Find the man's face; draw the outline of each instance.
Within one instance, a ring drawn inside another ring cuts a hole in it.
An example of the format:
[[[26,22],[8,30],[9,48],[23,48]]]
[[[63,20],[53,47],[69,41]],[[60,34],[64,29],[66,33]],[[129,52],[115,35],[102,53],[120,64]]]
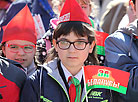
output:
[[[3,46],[2,49],[2,50],[4,54],[6,57],[7,58],[15,61],[20,63],[23,67],[27,67],[31,65],[32,61],[33,61],[36,50],[35,48],[35,44],[34,44],[31,42],[23,40],[9,40],[11,41],[7,41],[4,48]]]

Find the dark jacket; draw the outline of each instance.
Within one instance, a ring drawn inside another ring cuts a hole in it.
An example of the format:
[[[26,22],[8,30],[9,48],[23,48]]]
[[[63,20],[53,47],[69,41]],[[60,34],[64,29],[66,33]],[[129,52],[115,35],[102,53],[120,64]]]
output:
[[[33,74],[35,75],[30,76],[30,77],[26,82],[24,87],[23,90],[21,97],[21,102],[40,102],[39,97],[41,97],[41,102],[70,102],[68,91],[68,89],[69,87],[63,72],[59,66],[57,59],[56,59],[52,61],[39,70],[38,70]],[[110,102],[111,96],[110,92],[104,89],[94,89],[89,91],[87,97],[89,102]],[[86,94],[85,96],[86,91],[83,84],[83,80],[81,83],[82,84],[81,86],[83,87],[81,99],[81,102],[86,102]],[[41,92],[41,96],[40,94]]]
[[[20,98],[20,93],[23,87],[24,83],[26,79],[26,75],[22,68],[19,64],[14,61],[12,61],[2,57],[0,57],[0,102],[18,102]]]
[[[125,95],[120,95],[123,100],[125,100],[122,102],[138,102],[138,96],[137,98],[138,92],[138,39],[135,37],[138,36],[138,27],[137,20],[135,20],[135,21],[128,26],[129,27],[122,28],[113,33],[114,34],[109,35],[105,42],[105,57],[106,55],[105,64],[106,66],[116,68],[125,71],[130,72],[130,76],[128,86],[127,94]]]

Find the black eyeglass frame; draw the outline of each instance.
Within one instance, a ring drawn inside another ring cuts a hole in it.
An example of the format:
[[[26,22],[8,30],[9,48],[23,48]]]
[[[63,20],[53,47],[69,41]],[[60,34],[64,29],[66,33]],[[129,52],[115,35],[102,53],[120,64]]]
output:
[[[84,50],[86,48],[87,44],[91,44],[91,42],[79,41],[69,42],[71,41],[65,41],[69,43],[69,46],[66,48],[61,48],[59,44],[59,42],[64,41],[66,40],[60,40],[56,42],[56,43],[60,49],[65,50],[69,49],[72,43],[74,47],[74,48],[78,50]],[[83,49],[79,49],[74,45],[76,44],[73,44],[77,42],[84,42],[85,43],[85,47]]]

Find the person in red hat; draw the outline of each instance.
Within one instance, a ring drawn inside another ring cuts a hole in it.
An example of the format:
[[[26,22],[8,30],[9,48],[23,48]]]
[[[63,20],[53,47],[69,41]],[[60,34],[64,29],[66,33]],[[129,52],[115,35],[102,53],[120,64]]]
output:
[[[13,60],[20,63],[25,69],[28,76],[32,74],[36,69],[36,67],[34,63],[34,58],[36,50],[35,45],[36,45],[37,37],[35,30],[35,27],[33,18],[29,9],[27,5],[9,22],[5,28],[3,35],[2,42],[2,48],[3,56],[11,60]]]
[[[48,53],[47,57],[46,62],[41,69],[39,69],[26,81],[25,85],[21,94],[21,102],[75,102],[84,102],[87,100],[86,97],[86,91],[84,87],[83,74],[82,66],[87,65],[98,65],[99,63],[97,59],[96,53],[95,50],[95,41],[94,30],[90,21],[88,17],[84,12],[76,0],[66,0],[59,17],[59,22],[55,30],[54,29],[53,40],[53,45],[54,47],[49,50]],[[91,90],[88,94],[88,100],[89,102],[93,102],[108,101],[110,97],[110,94],[104,97],[105,93],[106,92],[100,91],[98,92],[103,94],[98,95],[97,98],[93,98],[93,93],[94,91],[99,89],[94,89],[96,90]]]
[[[1,56],[0,57],[0,102],[19,102],[20,96],[20,94],[22,90],[24,83],[27,77],[26,73],[23,71],[24,69],[20,64],[14,61]],[[11,54],[12,57],[11,51],[10,53],[5,45],[5,48],[4,45],[9,43],[8,40],[9,36],[6,34],[7,35],[3,38],[6,40],[3,40],[3,50],[5,53],[5,55]],[[11,2],[10,1],[12,0],[1,0],[0,3],[0,9],[3,8],[6,10],[8,6],[9,6]],[[14,36],[15,38],[17,37],[15,36]],[[13,33],[12,31],[11,34]],[[2,16],[4,16],[3,14]],[[6,52],[5,50],[6,48]],[[7,29],[8,31],[8,28]]]

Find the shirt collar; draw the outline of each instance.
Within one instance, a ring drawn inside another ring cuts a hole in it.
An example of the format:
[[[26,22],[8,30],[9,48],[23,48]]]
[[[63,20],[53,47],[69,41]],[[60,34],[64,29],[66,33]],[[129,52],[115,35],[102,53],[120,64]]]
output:
[[[68,77],[72,76],[76,78],[81,82],[83,72],[82,69],[74,76],[70,73],[62,63],[63,62],[60,63],[64,73],[67,81],[68,81]]]

